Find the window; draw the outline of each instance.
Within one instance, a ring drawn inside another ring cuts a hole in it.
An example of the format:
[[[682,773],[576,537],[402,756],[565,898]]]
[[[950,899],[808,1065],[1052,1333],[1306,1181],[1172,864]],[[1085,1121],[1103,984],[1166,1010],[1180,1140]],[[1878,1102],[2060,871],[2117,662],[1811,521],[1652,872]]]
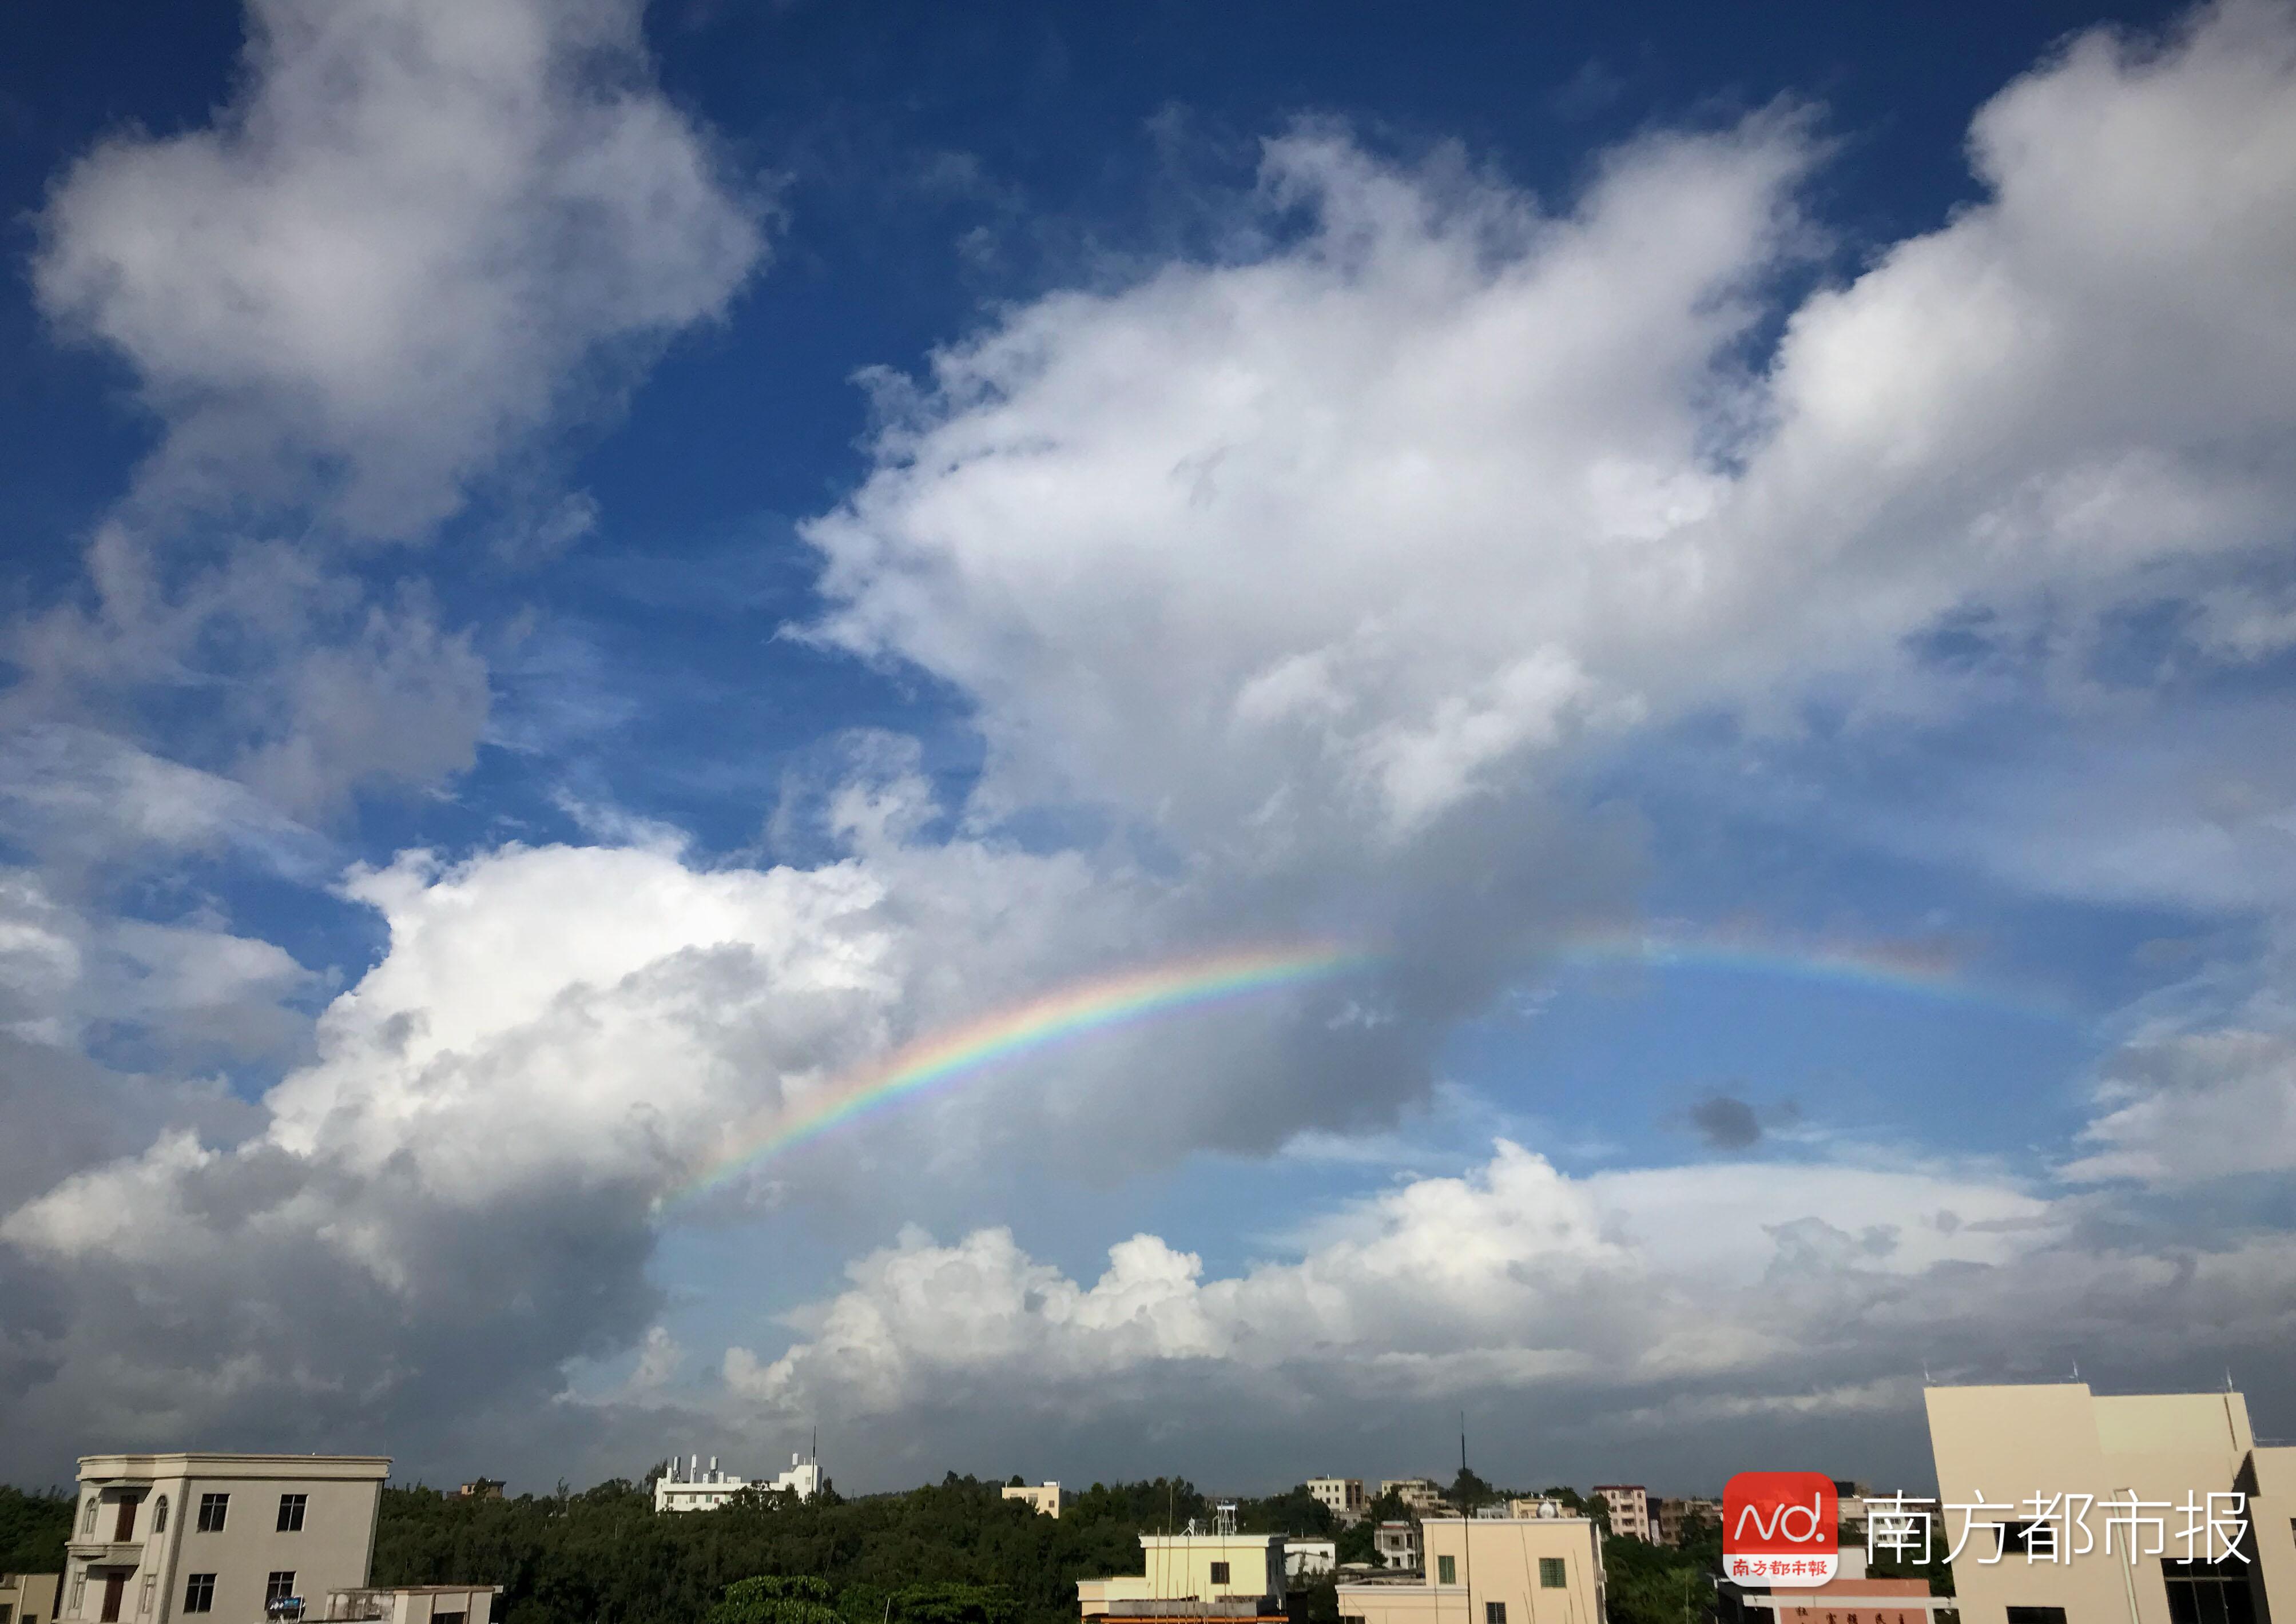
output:
[[[1543,1557],[1538,1560],[1539,1584],[1542,1588],[1564,1588],[1567,1585],[1566,1559],[1554,1557]]]
[[[432,1614],[431,1624],[465,1624],[466,1612],[458,1611],[456,1612],[437,1612]]]
[[[141,1586],[137,1611],[139,1616],[149,1616],[153,1609],[157,1582],[157,1574],[145,1573]]]
[[[1445,1586],[1456,1584],[1456,1568],[1454,1555],[1441,1555],[1437,1557],[1438,1573],[1438,1583]]]
[[[209,1612],[212,1609],[216,1574],[210,1573],[192,1573],[188,1578],[183,1611],[187,1614]]]
[[[162,1494],[156,1499],[152,1532],[155,1535],[165,1533],[168,1524],[169,1506],[168,1497]]]
[[[2031,1531],[2035,1524],[2029,1522],[2008,1522],[2000,1525],[1998,1532],[1998,1555],[2029,1555],[2032,1544]],[[2043,1537],[2045,1542],[2051,1537],[2046,1533]]]
[[[2007,1609],[2007,1624],[2066,1624],[2066,1611],[2061,1607],[2012,1606]]]
[[[266,1611],[279,1608],[295,1596],[295,1573],[291,1571],[272,1571],[268,1576],[266,1595]]]
[[[222,1531],[226,1525],[229,1496],[226,1493],[203,1493],[201,1497],[197,1522],[197,1530],[202,1532]]]
[[[280,1495],[276,1531],[301,1531],[304,1527],[308,1496],[300,1493]]]
[[[1486,1602],[1486,1624],[1506,1624],[1506,1611],[1505,1603],[1497,1601]]]
[[[94,1530],[99,1502],[92,1496],[86,1505],[81,1529],[83,1538],[92,1537]]]
[[[0,1604],[0,1624],[10,1624],[13,1615],[13,1610],[10,1604]]]
[[[1216,1561],[1210,1563],[1210,1582],[1216,1585],[1225,1585],[1230,1583],[1231,1563],[1222,1561]]]
[[[74,1574],[69,1604],[70,1610],[76,1617],[80,1614],[84,1603],[86,1573],[84,1569]]]
[[[2247,1563],[2236,1555],[2218,1561],[2165,1559],[2161,1565],[2172,1624],[2254,1624],[2254,1604],[2247,1574]]]

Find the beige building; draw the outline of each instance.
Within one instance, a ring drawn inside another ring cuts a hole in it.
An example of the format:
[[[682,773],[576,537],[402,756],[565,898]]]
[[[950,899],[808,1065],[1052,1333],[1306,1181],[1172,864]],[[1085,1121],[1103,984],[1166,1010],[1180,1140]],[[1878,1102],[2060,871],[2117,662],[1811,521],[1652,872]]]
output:
[[[1931,1387],[1925,1396],[1939,1488],[1936,1531],[1947,1549],[1963,1544],[1952,1564],[1963,1624],[2234,1624],[2296,1617],[2296,1448],[2258,1448],[2240,1393],[2097,1397],[2083,1383],[2027,1386]],[[1885,1516],[1882,1502],[1867,1503],[1877,1526]]]
[[[1664,1497],[1656,1501],[1650,1515],[1655,1543],[1679,1547],[1691,1526],[1699,1521],[1710,1523],[1718,1530],[1722,1521],[1722,1502],[1718,1499],[1693,1497]]]
[[[1423,1479],[1382,1480],[1380,1489],[1381,1497],[1393,1492],[1403,1506],[1415,1514],[1423,1514],[1438,1510],[1443,1505],[1441,1487],[1431,1480]]]
[[[1026,1503],[1038,1514],[1059,1518],[1067,1497],[1057,1481],[1048,1481],[1038,1486],[1008,1485],[1002,1489],[1002,1498],[1006,1500],[1015,1500]]]
[[[1307,1485],[1311,1497],[1329,1509],[1343,1523],[1351,1523],[1364,1516],[1368,1502],[1362,1479],[1332,1477],[1309,1479]]]
[[[1183,1617],[1216,1619],[1233,1624],[1286,1624],[1286,1542],[1283,1536],[1218,1531],[1210,1534],[1142,1535],[1144,1573],[1078,1581],[1079,1608],[1083,1620],[1125,1620]]]
[[[1426,1564],[1420,1573],[1344,1579],[1336,1587],[1342,1624],[1607,1624],[1605,1580],[1596,1526],[1587,1518],[1432,1519],[1422,1524]]]
[[[61,1582],[59,1574],[0,1574],[0,1624],[47,1624],[54,1619]]]
[[[319,1611],[319,1597],[366,1585],[388,1457],[180,1454],[91,1456],[79,1460],[80,1506],[68,1547],[60,1618],[93,1624],[258,1624],[266,1618],[293,1619]]]
[[[1610,1530],[1612,1534],[1628,1536],[1649,1541],[1652,1532],[1648,1496],[1644,1488],[1638,1485],[1595,1486],[1590,1492],[1590,1497],[1603,1501],[1607,1510]]]

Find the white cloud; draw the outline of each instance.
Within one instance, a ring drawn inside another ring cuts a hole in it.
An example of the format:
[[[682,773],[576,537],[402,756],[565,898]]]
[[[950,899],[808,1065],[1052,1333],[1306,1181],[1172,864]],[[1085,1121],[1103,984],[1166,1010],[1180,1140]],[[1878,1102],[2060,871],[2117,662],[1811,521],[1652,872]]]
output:
[[[1686,1387],[1722,1415],[1903,1403],[1924,1354],[1938,1370],[1998,1375],[2110,1334],[2125,1358],[2177,1343],[2153,1306],[2132,1334],[2117,1318],[2164,1293],[2254,1296],[2212,1323],[2226,1344],[2267,1343],[2291,1313],[2286,1236],[2210,1249],[2114,1247],[2084,1236],[2079,1206],[2039,1198],[1999,1175],[1874,1165],[1753,1163],[1575,1178],[1506,1141],[1467,1177],[1420,1179],[1338,1212],[1296,1258],[1207,1279],[1200,1259],[1144,1233],[1111,1248],[1107,1270],[1087,1285],[1026,1253],[1006,1228],[980,1229],[947,1246],[916,1230],[850,1265],[846,1290],[791,1317],[801,1334],[778,1359],[733,1347],[720,1367],[738,1414],[922,1419],[975,1409],[1080,1424],[1113,1408],[1145,1415],[1174,1404],[1198,1426],[1250,1425],[1270,1402],[1336,1416],[1371,1406],[1529,1391],[1565,1394],[1625,1416],[1665,1414]]]
[[[2101,1114],[2079,1136],[2087,1151],[2061,1170],[2065,1179],[2082,1182],[2128,1179],[2158,1185],[2187,1185],[2226,1175],[2296,1171],[2296,1041],[2284,1033],[2232,1029],[2141,1038],[2117,1053],[2097,1092]]]
[[[1261,178],[1269,218],[1300,210],[1308,229],[1242,263],[1175,265],[1113,295],[1050,295],[935,358],[929,388],[893,390],[874,472],[847,504],[808,527],[835,605],[822,634],[865,653],[914,660],[972,695],[996,755],[992,796],[1081,796],[1201,841],[1314,842],[1333,820],[1392,838],[1578,746],[1711,706],[1775,722],[1815,696],[1928,711],[1967,683],[1918,666],[1906,641],[1956,615],[2001,650],[2085,648],[2115,604],[2240,593],[2236,572],[2211,566],[2281,545],[2295,487],[2296,332],[2296,13],[2258,0],[2205,10],[2159,50],[2092,34],[2000,94],[1976,118],[1972,151],[1988,199],[1793,310],[1775,362],[1755,377],[1736,359],[1779,267],[1806,246],[1793,194],[1816,158],[1805,120],[1769,111],[1714,135],[1652,137],[1611,156],[1577,207],[1560,214],[1451,166],[1401,170],[1320,129],[1268,143]]]
[[[512,0],[479,7],[446,0],[250,0],[242,88],[209,126],[164,138],[124,131],[102,142],[57,181],[43,215],[34,285],[51,318],[122,352],[168,429],[144,494],[232,506],[302,492],[317,463],[340,521],[359,531],[408,534],[451,512],[470,481],[488,472],[578,396],[604,347],[652,340],[719,313],[763,252],[757,208],[730,188],[704,135],[652,86],[635,0]]]

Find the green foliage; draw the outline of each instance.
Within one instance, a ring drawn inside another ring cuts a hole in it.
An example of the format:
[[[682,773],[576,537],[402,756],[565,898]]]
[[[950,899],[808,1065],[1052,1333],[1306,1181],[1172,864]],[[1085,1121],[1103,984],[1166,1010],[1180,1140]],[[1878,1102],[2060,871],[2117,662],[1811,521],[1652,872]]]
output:
[[[1331,1538],[1336,1522],[1329,1507],[1315,1498],[1304,1482],[1279,1495],[1259,1499],[1245,1499],[1238,1502],[1238,1527],[1242,1532],[1283,1534],[1295,1538]]]
[[[1142,1571],[1138,1534],[1210,1517],[1206,1498],[1182,1479],[1092,1486],[1054,1520],[1001,1497],[1002,1483],[951,1474],[940,1483],[902,1493],[845,1500],[827,1491],[808,1503],[790,1495],[742,1495],[719,1511],[657,1515],[646,1489],[619,1479],[586,1491],[467,1502],[423,1489],[386,1489],[378,1529],[373,1582],[392,1585],[461,1581],[503,1584],[505,1624],[1075,1624],[1077,1579]],[[1271,1522],[1297,1512],[1289,1494],[1250,1506]]]
[[[27,1492],[0,1484],[0,1572],[61,1573],[77,1500],[76,1494],[59,1491]]]
[[[706,1624],[845,1624],[843,1618],[831,1604],[832,1593],[826,1581],[816,1576],[764,1576],[738,1581],[727,1587],[722,1599],[709,1613]]]
[[[1336,1560],[1341,1565],[1374,1563],[1377,1561],[1375,1520],[1367,1516],[1341,1530],[1336,1538]]]
[[[1711,1576],[1719,1569],[1718,1532],[1710,1544],[1696,1543],[1677,1549],[1624,1536],[1604,1536],[1603,1558],[1608,1581],[1608,1610],[1611,1624],[1696,1624],[1714,1611],[1715,1595]]]
[[[1453,1506],[1471,1514],[1474,1508],[1507,1497],[1471,1470],[1463,1467],[1445,1496]]]

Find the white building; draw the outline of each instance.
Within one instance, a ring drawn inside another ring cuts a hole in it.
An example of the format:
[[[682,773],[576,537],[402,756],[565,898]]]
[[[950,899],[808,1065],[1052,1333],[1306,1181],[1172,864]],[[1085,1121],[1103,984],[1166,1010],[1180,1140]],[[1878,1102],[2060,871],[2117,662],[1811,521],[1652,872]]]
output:
[[[1421,1567],[1422,1540],[1420,1527],[1406,1519],[1380,1522],[1374,1531],[1374,1547],[1380,1565],[1390,1570],[1416,1571]]]
[[[80,1504],[68,1548],[58,1619],[91,1624],[170,1624],[178,1620],[229,1624],[298,1620],[321,1611],[318,1597],[366,1585],[388,1457],[173,1453],[91,1456],[78,1461]]]
[[[1362,1517],[1368,1503],[1363,1480],[1351,1478],[1327,1477],[1308,1479],[1307,1487],[1311,1497],[1327,1508],[1344,1524],[1354,1522]]]
[[[655,1486],[655,1508],[658,1513],[713,1510],[723,1506],[746,1489],[759,1493],[794,1492],[803,1500],[810,1500],[821,1488],[822,1475],[817,1460],[793,1454],[791,1467],[771,1481],[744,1479],[721,1471],[714,1456],[704,1466],[699,1455],[688,1457],[683,1464],[674,1456]]]
[[[1337,1570],[1336,1541],[1306,1538],[1287,1538],[1284,1545],[1286,1579],[1297,1579],[1331,1574]]]

